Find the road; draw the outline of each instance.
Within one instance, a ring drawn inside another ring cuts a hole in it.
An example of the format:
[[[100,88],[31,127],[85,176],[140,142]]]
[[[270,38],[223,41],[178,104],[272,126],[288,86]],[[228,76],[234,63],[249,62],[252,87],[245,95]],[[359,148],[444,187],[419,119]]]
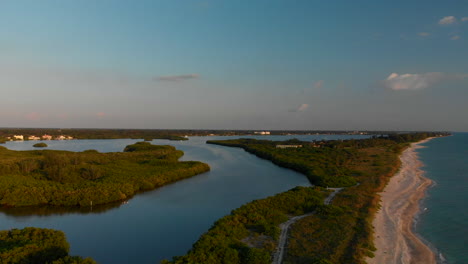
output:
[[[289,229],[292,224],[303,218],[314,214],[316,212],[312,212],[310,213],[293,217],[291,218],[287,221],[281,224],[280,223],[280,227],[281,231],[277,249],[274,255],[272,264],[281,264],[284,256],[284,250],[286,245],[288,234]],[[324,201],[324,205],[329,205],[337,193],[341,191],[344,188],[328,188],[328,189],[333,191]]]

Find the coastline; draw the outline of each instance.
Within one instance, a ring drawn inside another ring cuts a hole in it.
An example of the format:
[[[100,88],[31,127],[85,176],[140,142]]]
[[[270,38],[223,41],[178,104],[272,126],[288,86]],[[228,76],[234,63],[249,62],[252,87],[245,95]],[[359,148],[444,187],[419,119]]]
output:
[[[381,199],[381,208],[376,214],[373,221],[374,231],[374,243],[377,249],[374,258],[367,258],[367,264],[396,263],[414,263],[437,264],[436,255],[431,248],[422,241],[418,235],[414,233],[413,228],[415,219],[420,211],[420,201],[425,197],[425,192],[433,183],[430,179],[423,177],[424,171],[421,170],[422,164],[418,157],[416,150],[423,147],[419,145],[433,139],[429,138],[412,144],[400,155],[401,164],[401,168],[390,180],[382,193],[380,193]]]

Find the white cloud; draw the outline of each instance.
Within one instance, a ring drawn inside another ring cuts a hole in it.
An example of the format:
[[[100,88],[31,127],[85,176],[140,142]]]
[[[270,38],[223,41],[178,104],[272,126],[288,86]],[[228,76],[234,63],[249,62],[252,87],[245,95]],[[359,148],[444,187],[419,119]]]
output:
[[[108,115],[106,113],[102,112],[97,112],[95,115],[96,117],[100,119],[105,117]]]
[[[450,74],[438,72],[429,72],[431,73],[413,74],[402,74],[392,73],[382,82],[385,87],[396,91],[403,90],[418,90],[427,88],[435,84],[445,80],[457,80],[468,78],[468,74]]]
[[[321,89],[323,87],[324,81],[322,80],[320,80],[314,83],[314,88],[317,89]]]
[[[430,33],[426,32],[421,32],[417,34],[420,35],[418,36],[425,37],[430,36]]]
[[[465,22],[468,21],[468,17],[465,17],[461,18],[461,21]]]
[[[450,38],[452,40],[456,40],[460,39],[460,36],[459,35],[455,35]]]
[[[302,112],[307,110],[309,107],[309,105],[307,104],[302,104],[297,110],[298,112]]]
[[[32,121],[40,121],[41,117],[41,116],[42,115],[37,112],[33,112],[26,114],[25,117],[27,120]]]
[[[456,22],[456,18],[453,16],[447,16],[439,20],[438,24],[443,25],[447,25],[454,24]]]
[[[309,107],[309,104],[304,104],[306,103],[302,104],[298,107],[299,108],[289,110],[289,112],[302,112],[306,111]]]
[[[154,80],[161,81],[168,81],[175,82],[187,80],[192,79],[197,79],[200,77],[199,74],[184,74],[182,75],[165,76],[161,76],[154,78]]]

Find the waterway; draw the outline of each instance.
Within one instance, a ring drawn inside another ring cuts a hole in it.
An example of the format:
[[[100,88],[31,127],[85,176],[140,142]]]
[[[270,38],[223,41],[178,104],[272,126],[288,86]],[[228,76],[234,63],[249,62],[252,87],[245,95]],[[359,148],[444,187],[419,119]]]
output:
[[[308,180],[301,174],[277,166],[268,161],[260,159],[240,149],[207,144],[205,140],[239,138],[235,137],[192,137],[187,141],[154,140],[152,144],[171,144],[185,153],[181,160],[196,160],[210,164],[211,171],[155,190],[136,195],[126,203],[121,203],[98,207],[81,209],[56,209],[52,208],[7,210],[0,211],[0,230],[30,226],[56,229],[64,231],[71,246],[70,254],[93,258],[101,264],[140,263],[158,263],[163,259],[169,259],[173,256],[185,254],[196,240],[218,219],[241,205],[256,199],[264,198],[290,189],[296,186],[310,186]],[[141,140],[119,139],[117,140],[92,140],[48,141],[48,149],[79,151],[95,149],[101,152],[111,152],[122,151],[125,146]],[[277,140],[296,138],[303,140],[363,138],[368,136],[318,135],[305,135],[303,136],[249,136],[255,138]],[[31,150],[34,141],[24,142],[8,142],[3,146],[15,150]]]

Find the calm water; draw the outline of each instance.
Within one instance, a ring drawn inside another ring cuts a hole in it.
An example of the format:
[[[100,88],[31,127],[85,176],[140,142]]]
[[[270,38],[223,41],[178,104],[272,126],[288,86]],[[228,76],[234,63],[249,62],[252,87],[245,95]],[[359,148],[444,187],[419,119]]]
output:
[[[184,254],[199,237],[203,233],[219,218],[245,203],[253,200],[267,197],[290,189],[296,186],[309,186],[306,177],[293,171],[281,168],[268,161],[260,159],[240,149],[205,144],[206,140],[234,138],[239,137],[194,137],[187,141],[154,140],[152,144],[170,144],[186,152],[182,160],[198,160],[208,163],[212,170],[207,173],[160,188],[156,190],[136,195],[128,204],[120,204],[81,210],[60,210],[44,208],[37,210],[11,210],[0,212],[0,230],[30,226],[56,229],[64,231],[71,246],[71,255],[90,256],[102,264],[127,263],[157,263],[163,259]],[[119,140],[94,140],[48,141],[49,149],[79,151],[94,149],[103,152],[122,151],[125,146],[139,140],[123,139]],[[327,135],[313,135],[309,136],[253,136],[256,138],[278,140],[297,138],[304,140],[327,139],[345,139],[351,136]],[[7,142],[6,147],[16,150],[24,150],[33,149],[34,142]],[[352,136],[353,138],[364,138],[368,136]]]
[[[416,227],[417,231],[434,247],[435,247],[444,259],[443,263],[458,264],[464,264],[468,263],[468,150],[468,133],[455,133],[454,136],[434,139],[425,144],[426,148],[418,150],[421,160],[425,165],[424,169],[426,172],[425,176],[435,181],[435,185],[428,191],[428,195],[423,202],[422,208],[428,208],[421,216]]]

